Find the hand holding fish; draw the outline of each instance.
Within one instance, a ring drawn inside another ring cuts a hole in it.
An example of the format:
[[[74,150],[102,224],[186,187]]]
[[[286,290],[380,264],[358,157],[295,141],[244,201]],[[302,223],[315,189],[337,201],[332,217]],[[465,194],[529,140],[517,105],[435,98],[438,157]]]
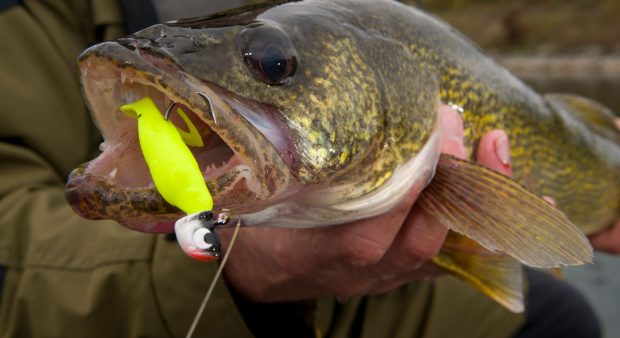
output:
[[[231,256],[224,273],[229,284],[249,300],[266,302],[299,300],[325,295],[335,295],[345,298],[358,294],[381,293],[417,278],[437,274],[437,268],[425,263],[439,251],[448,230],[429,216],[419,206],[413,205],[418,194],[411,194],[388,214],[339,226],[309,229],[289,229],[262,227],[242,229],[238,236],[235,254]],[[495,130],[484,136],[478,149],[478,158],[481,163],[507,175],[511,175],[508,139],[504,132]],[[443,128],[442,152],[460,157],[467,156],[463,143],[463,132],[462,121],[458,113],[446,106],[442,106],[440,114]],[[221,235],[225,246],[232,232],[223,229]]]

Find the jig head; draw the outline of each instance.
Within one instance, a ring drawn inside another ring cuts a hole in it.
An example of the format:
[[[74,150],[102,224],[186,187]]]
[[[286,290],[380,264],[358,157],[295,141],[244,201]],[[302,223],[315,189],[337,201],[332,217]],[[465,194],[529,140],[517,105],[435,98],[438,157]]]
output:
[[[178,220],[175,224],[175,231],[178,242],[184,252],[189,256],[197,260],[205,262],[211,262],[217,260],[221,254],[221,242],[219,236],[215,231],[216,227],[228,223],[230,219],[228,212],[223,210],[214,220],[212,211],[205,211],[186,216]]]

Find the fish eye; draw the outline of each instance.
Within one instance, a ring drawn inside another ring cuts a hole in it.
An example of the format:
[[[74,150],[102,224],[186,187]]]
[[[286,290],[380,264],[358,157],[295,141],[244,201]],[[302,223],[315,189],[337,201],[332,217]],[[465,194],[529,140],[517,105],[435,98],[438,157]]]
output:
[[[240,47],[243,60],[246,66],[256,78],[270,85],[283,85],[287,84],[295,73],[297,65],[297,53],[288,36],[281,30],[274,26],[261,23],[254,23],[249,25],[240,32]]]

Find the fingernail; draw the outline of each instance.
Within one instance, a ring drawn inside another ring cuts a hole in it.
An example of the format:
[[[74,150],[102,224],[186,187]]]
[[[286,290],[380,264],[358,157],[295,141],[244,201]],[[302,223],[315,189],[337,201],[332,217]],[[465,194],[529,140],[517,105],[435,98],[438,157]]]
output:
[[[496,155],[501,163],[506,166],[511,166],[511,159],[509,141],[508,136],[504,133],[503,133],[497,137],[494,142],[494,146]]]
[[[546,201],[553,206],[556,206],[555,200],[552,197],[548,196],[543,196],[542,198]]]

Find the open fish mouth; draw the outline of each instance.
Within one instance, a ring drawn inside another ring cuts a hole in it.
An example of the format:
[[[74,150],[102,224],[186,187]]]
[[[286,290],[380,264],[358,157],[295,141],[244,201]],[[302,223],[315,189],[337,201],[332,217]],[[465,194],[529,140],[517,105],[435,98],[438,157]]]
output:
[[[66,198],[77,213],[88,219],[113,219],[133,229],[148,232],[171,232],[175,220],[184,215],[181,211],[164,200],[153,185],[153,181],[139,145],[136,120],[123,114],[118,107],[147,96],[152,99],[162,113],[175,104],[169,119],[180,129],[188,130],[186,124],[176,112],[179,108],[185,113],[201,135],[204,146],[190,148],[196,159],[214,199],[214,210],[226,208],[236,213],[252,212],[264,207],[266,199],[276,201],[290,188],[292,181],[288,165],[284,160],[291,151],[291,143],[279,127],[279,115],[276,108],[247,100],[215,85],[195,78],[179,69],[173,62],[162,56],[128,48],[117,43],[110,42],[90,48],[80,58],[83,88],[95,121],[104,138],[98,157],[71,172],[66,189]]]

